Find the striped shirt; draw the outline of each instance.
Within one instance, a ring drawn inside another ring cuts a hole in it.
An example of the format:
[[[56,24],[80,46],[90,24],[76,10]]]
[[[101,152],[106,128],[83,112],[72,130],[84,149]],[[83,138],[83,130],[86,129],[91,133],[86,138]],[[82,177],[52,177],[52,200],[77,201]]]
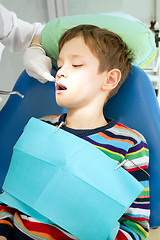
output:
[[[118,163],[121,163],[124,159],[129,159],[123,166],[126,170],[140,182],[144,186],[144,190],[119,220],[120,226],[118,233],[115,239],[118,240],[144,240],[147,238],[149,231],[149,217],[150,213],[149,200],[149,183],[147,174],[149,161],[149,153],[147,144],[144,138],[140,133],[112,120],[107,119],[108,125],[95,129],[79,130],[71,129],[64,125],[62,129],[71,133],[89,142]],[[44,239],[57,240],[61,240],[78,239],[56,225],[50,225],[42,223],[33,218],[22,213],[17,210],[3,204],[0,205],[0,236],[4,236],[8,239],[21,240],[26,240],[35,239],[40,240]],[[40,119],[58,127],[61,122],[65,122],[66,114],[58,116],[48,116]]]

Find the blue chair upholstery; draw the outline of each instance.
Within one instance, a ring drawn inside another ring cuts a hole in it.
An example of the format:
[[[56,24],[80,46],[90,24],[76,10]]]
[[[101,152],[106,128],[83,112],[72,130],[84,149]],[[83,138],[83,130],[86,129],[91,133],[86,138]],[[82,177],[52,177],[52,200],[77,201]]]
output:
[[[137,67],[133,66],[133,70],[130,74],[125,83],[120,89],[117,95],[110,99],[104,109],[104,114],[109,117],[113,118],[131,128],[138,130],[146,138],[148,145],[149,149],[150,165],[149,163],[150,183],[151,206],[150,227],[156,227],[160,226],[160,156],[160,110],[154,89],[152,84],[149,78],[145,72],[141,69]]]
[[[133,69],[126,81],[122,86],[118,93],[111,99],[108,102],[104,108],[104,114],[108,117],[113,118],[126,125],[141,132],[145,137],[148,143],[150,152],[150,163],[149,168],[150,174],[151,202],[151,212],[150,223],[151,227],[155,227],[160,226],[160,149],[159,145],[160,141],[160,111],[153,87],[147,75],[140,68],[133,66]],[[46,115],[61,114],[66,111],[55,103],[54,88],[54,84],[52,83],[41,84],[36,80],[29,77],[25,71],[24,71],[19,78],[14,88],[14,90],[18,91],[25,95],[24,99],[14,95],[11,96],[0,113],[0,186],[1,188],[10,162],[13,147],[22,132],[25,125],[32,116],[38,118]],[[52,75],[55,75],[56,71],[54,68]]]

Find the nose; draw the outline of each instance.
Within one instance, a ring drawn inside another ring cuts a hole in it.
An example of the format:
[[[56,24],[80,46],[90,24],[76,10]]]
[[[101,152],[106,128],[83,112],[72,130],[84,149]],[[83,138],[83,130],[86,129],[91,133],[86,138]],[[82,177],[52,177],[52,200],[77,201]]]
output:
[[[62,78],[66,78],[67,76],[67,74],[64,68],[62,66],[57,72],[56,76],[57,76],[58,79]]]

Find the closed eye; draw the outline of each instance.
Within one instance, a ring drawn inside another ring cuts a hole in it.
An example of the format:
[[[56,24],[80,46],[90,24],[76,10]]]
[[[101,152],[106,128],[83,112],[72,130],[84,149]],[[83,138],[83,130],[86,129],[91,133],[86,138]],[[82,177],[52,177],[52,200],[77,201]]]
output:
[[[58,66],[60,67],[57,67],[57,72],[60,68],[61,69],[62,66]]]
[[[76,64],[72,65],[75,69],[76,68],[83,66],[83,64]]]

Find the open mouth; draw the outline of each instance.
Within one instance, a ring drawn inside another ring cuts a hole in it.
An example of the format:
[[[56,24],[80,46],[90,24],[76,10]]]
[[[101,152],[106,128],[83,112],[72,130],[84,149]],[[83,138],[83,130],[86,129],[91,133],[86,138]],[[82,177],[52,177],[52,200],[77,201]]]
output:
[[[57,89],[58,90],[67,90],[67,89],[63,84],[59,83],[58,82]]]

